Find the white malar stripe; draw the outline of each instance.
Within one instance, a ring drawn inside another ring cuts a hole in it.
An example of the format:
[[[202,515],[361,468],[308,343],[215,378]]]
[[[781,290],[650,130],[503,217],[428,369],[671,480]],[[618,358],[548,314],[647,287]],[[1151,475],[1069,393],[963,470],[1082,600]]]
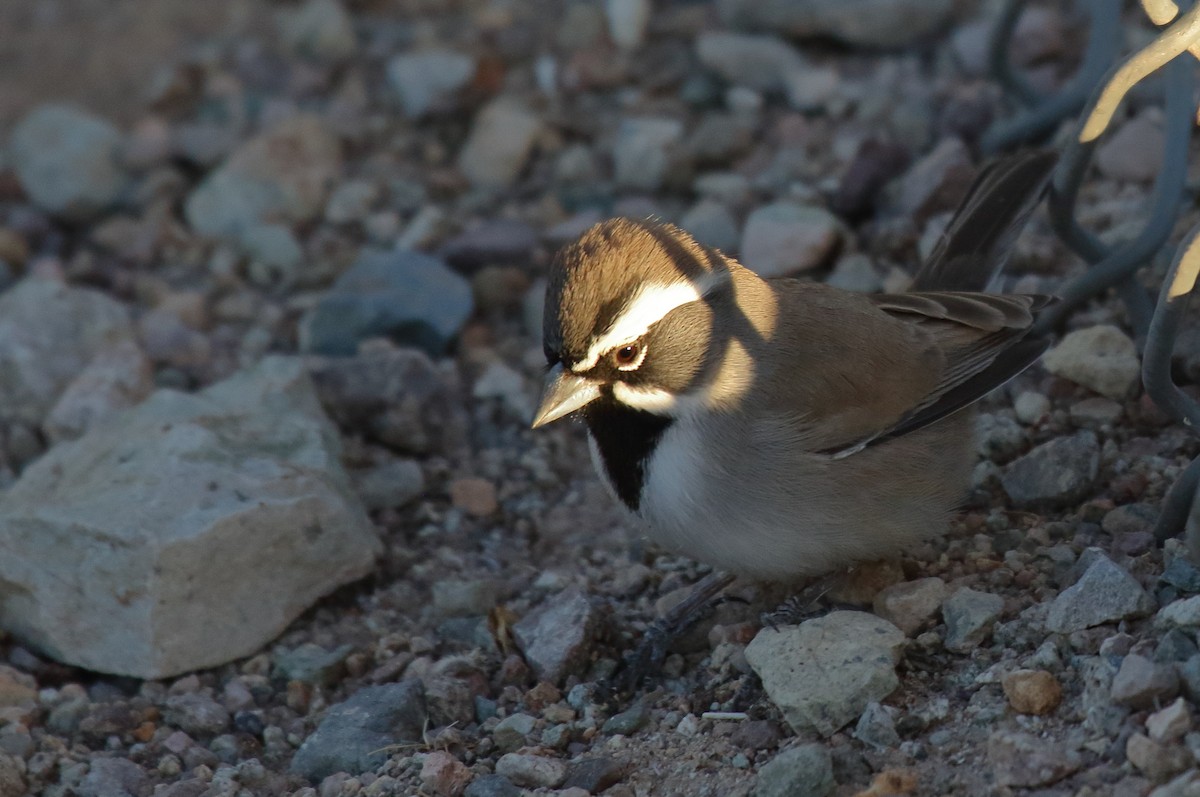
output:
[[[647,387],[634,387],[619,381],[612,384],[613,396],[624,405],[636,409],[660,415],[674,415],[679,401],[678,397],[671,393],[662,389]]]
[[[608,331],[590,345],[586,358],[572,365],[571,371],[580,372],[589,370],[597,364],[601,356],[615,348],[635,341],[647,332],[650,327],[678,307],[701,299],[720,280],[717,275],[709,274],[696,281],[686,280],[665,284],[653,284],[643,286],[625,311]]]

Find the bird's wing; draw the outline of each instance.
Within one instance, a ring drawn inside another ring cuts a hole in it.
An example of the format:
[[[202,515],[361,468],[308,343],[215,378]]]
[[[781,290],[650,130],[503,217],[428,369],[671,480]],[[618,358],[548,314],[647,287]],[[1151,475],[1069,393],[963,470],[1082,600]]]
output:
[[[1046,347],[1044,341],[1024,339],[1037,312],[1052,301],[1052,297],[949,292],[912,293],[851,298],[810,289],[797,289],[789,305],[809,319],[802,329],[792,330],[787,338],[796,342],[797,354],[785,358],[796,371],[772,388],[776,409],[796,414],[805,445],[812,451],[836,457],[848,456],[880,442],[915,431],[968,405],[1028,367]],[[821,317],[831,309],[829,321]]]

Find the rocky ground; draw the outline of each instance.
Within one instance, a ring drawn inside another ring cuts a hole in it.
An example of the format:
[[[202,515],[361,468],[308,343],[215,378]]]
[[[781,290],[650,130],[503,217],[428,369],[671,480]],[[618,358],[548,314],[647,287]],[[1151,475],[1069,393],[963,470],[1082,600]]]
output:
[[[225,3],[203,20],[167,2],[133,34],[88,42],[59,2],[12,5],[7,98],[0,120],[0,617],[12,633],[0,636],[0,796],[401,795],[888,795],[1193,795],[1199,793],[1200,573],[1178,540],[1159,547],[1150,531],[1162,496],[1200,446],[1139,392],[1138,359],[1120,304],[1106,298],[1073,315],[1046,360],[982,403],[973,494],[949,534],[899,561],[862,566],[834,594],[839,611],[795,625],[760,627],[779,591],[741,584],[671,650],[658,676],[631,697],[605,689],[625,650],[707,570],[642,541],[599,487],[578,427],[527,430],[541,375],[540,280],[553,250],[597,219],[617,214],[670,219],[764,274],[795,273],[855,290],[901,289],[977,169],[979,135],[1010,111],[984,70],[991,7],[940,0],[755,1],[311,0],[293,4]],[[1161,115],[1153,92],[1137,93],[1102,146],[1081,201],[1081,219],[1107,239],[1135,232],[1158,162]],[[1048,92],[1068,78],[1085,42],[1069,4],[1031,4],[1012,56]],[[1008,288],[1050,293],[1082,269],[1037,216],[1017,249]],[[70,89],[38,75],[40,43],[82,55]],[[1200,379],[1194,330],[1178,345],[1178,378]],[[1145,41],[1144,21],[1130,13],[1128,42]]]

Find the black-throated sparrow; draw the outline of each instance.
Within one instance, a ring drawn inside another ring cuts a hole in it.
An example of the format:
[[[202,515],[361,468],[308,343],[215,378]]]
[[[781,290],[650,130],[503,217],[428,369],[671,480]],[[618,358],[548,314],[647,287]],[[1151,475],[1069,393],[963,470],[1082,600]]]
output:
[[[982,171],[908,294],[863,295],[794,279],[764,279],[672,225],[617,219],[598,224],[558,254],[550,271],[544,318],[544,348],[551,367],[534,428],[575,413],[586,422],[596,467],[621,503],[643,520],[651,537],[678,552],[737,575],[774,581],[816,575],[859,560],[878,559],[941,532],[965,492],[972,464],[971,413],[960,411],[1028,366],[1045,350],[1045,340],[1026,338],[1035,314],[1051,300],[1045,296],[984,294],[1045,187],[1056,157],[1048,152],[1032,152],[999,160]]]

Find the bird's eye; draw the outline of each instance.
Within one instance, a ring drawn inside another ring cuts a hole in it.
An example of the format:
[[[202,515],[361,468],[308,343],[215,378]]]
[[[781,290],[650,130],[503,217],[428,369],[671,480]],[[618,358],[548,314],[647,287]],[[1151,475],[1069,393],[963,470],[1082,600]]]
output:
[[[635,342],[616,349],[613,355],[615,364],[620,368],[627,368],[634,367],[639,364],[642,353],[641,345]]]

